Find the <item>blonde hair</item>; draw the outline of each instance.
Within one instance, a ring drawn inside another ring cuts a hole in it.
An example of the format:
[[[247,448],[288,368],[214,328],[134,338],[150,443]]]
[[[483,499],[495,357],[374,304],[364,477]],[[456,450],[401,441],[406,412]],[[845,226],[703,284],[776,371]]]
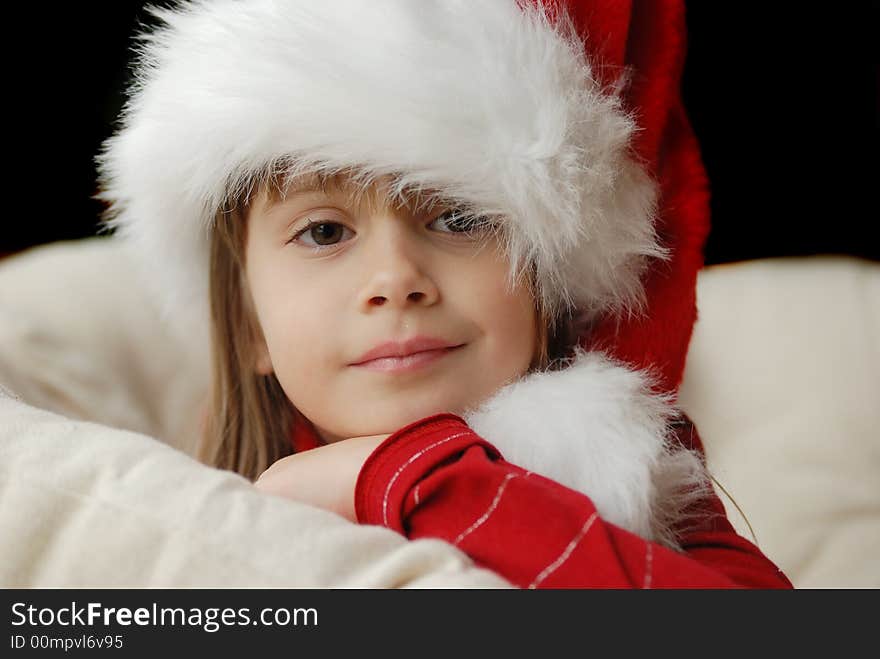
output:
[[[208,414],[197,458],[208,465],[234,471],[253,480],[274,462],[291,453],[289,438],[295,412],[274,374],[262,375],[255,370],[256,348],[260,335],[247,284],[244,278],[244,248],[246,236],[246,208],[238,207],[228,212],[218,212],[211,235],[210,260],[210,284],[212,387]]]
[[[227,208],[217,212],[210,239],[210,285],[212,384],[209,408],[197,457],[204,463],[218,468],[231,470],[253,480],[277,460],[292,453],[291,436],[294,427],[302,418],[287,397],[274,373],[263,375],[256,372],[256,348],[262,337],[246,280],[244,262],[250,194],[243,194]],[[535,356],[528,371],[551,370],[562,367],[577,337],[572,336],[571,323],[564,318],[551,318],[541,303],[541,296],[535,295],[536,271],[533,267],[530,280],[533,297],[536,301],[537,332]],[[270,196],[282,194],[280,186],[270,184],[267,189]]]

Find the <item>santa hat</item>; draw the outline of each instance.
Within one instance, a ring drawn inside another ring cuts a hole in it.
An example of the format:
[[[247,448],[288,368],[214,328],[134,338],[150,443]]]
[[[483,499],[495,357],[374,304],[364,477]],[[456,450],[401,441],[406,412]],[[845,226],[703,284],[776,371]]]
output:
[[[256,174],[281,166],[293,172],[357,170],[365,180],[394,173],[399,189],[430,189],[504,221],[504,238],[513,278],[527,267],[536,267],[541,297],[550,311],[570,310],[590,325],[580,342],[585,348],[602,350],[638,368],[653,368],[659,388],[673,392],[680,380],[695,313],[695,281],[708,224],[706,183],[698,151],[677,93],[684,51],[684,19],[681,1],[623,2],[616,0],[553,2],[498,0],[432,2],[336,0],[199,0],[153,11],[163,26],[143,36],[133,89],[117,131],[98,158],[104,199],[111,203],[110,220],[165,301],[164,311],[185,332],[208,336],[208,244],[214,214]]]

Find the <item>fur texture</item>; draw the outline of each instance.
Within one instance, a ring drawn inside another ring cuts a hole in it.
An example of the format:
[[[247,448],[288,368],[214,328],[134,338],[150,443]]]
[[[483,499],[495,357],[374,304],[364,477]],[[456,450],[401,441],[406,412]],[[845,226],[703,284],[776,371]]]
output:
[[[701,457],[674,442],[671,426],[678,416],[670,396],[653,393],[651,374],[627,368],[599,353],[578,350],[566,369],[532,374],[505,387],[478,408],[462,415],[470,427],[496,446],[508,461],[590,496],[601,517],[644,538],[677,548],[676,529],[685,525],[688,512],[710,487]]]
[[[166,302],[165,310],[185,333],[207,333],[207,237],[214,215],[229,197],[245,190],[259,174],[279,168],[292,174],[308,170],[331,172],[357,165],[363,184],[386,173],[399,175],[399,188],[430,189],[501,220],[501,235],[511,262],[511,281],[534,263],[539,275],[539,294],[551,313],[571,307],[591,315],[644,308],[641,278],[649,258],[667,256],[658,245],[653,223],[657,198],[655,183],[628,152],[636,123],[623,109],[617,90],[599,84],[582,42],[566,18],[515,0],[441,1],[275,0],[202,0],[155,12],[165,26],[143,38],[135,85],[117,134],[108,141],[98,159],[104,199],[111,204],[109,223],[133,246],[133,255]]]

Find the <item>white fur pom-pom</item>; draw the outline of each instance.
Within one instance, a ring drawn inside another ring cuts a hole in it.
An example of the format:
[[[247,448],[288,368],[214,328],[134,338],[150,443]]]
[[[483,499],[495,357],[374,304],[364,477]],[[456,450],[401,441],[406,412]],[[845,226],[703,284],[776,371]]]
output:
[[[498,448],[506,460],[589,496],[603,519],[648,539],[676,547],[674,528],[681,521],[689,503],[702,494],[705,480],[703,463],[695,453],[671,444],[671,425],[679,415],[669,396],[652,392],[650,374],[625,367],[600,353],[578,350],[570,364],[562,370],[533,373],[503,388],[478,408],[462,415],[472,429]]]

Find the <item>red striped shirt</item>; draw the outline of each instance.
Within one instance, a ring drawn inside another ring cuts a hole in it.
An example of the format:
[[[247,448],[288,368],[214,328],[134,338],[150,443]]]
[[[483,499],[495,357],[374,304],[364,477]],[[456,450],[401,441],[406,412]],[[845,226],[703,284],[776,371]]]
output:
[[[602,519],[588,496],[504,461],[497,450],[468,427],[462,418],[449,414],[439,414],[408,425],[393,434],[371,454],[360,472],[355,494],[358,521],[392,528],[410,538],[441,538],[459,547],[477,563],[495,571],[520,587],[540,588],[631,587],[725,588],[730,587],[791,588],[789,580],[757,547],[737,534],[727,519],[722,504],[714,494],[703,503],[709,513],[703,522],[682,536],[682,554],[643,539]],[[702,449],[690,423],[681,429],[683,439]]]

